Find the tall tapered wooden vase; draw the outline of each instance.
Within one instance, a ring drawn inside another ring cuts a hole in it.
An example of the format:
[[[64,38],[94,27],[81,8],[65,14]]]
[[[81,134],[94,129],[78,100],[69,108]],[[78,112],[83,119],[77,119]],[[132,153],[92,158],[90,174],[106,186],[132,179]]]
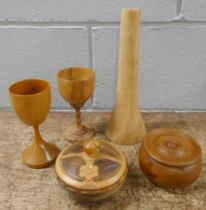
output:
[[[139,55],[140,35],[140,18],[141,14],[139,9],[122,9],[121,17],[120,38],[119,64],[118,69],[118,76],[116,98],[115,105],[106,129],[106,136],[112,141],[116,143],[123,144],[135,144],[141,141],[146,133],[145,127],[143,122],[139,108],[137,91]]]

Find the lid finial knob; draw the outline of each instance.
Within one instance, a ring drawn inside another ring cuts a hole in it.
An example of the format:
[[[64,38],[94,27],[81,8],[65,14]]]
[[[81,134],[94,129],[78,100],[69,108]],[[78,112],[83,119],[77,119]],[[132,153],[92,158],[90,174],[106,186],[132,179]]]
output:
[[[86,141],[84,145],[84,151],[87,155],[92,156],[96,156],[98,153],[99,152],[97,144],[94,139],[90,139]]]

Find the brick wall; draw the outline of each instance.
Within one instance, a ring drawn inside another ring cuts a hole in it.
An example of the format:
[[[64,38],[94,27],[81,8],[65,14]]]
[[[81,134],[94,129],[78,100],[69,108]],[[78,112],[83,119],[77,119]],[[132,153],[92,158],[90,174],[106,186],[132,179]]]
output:
[[[139,101],[142,109],[163,110],[204,110],[206,106],[206,0],[200,0],[77,0],[14,0],[0,0],[0,109],[11,109],[7,93],[8,86],[15,81],[27,78],[42,78],[50,81],[52,88],[52,109],[67,109],[68,105],[59,96],[56,83],[56,72],[63,67],[79,65],[93,68],[96,73],[96,89],[93,98],[87,104],[88,109],[110,109],[114,103],[117,72],[117,67],[119,36],[119,24],[121,7],[138,7],[142,9],[142,25],[139,82]]]

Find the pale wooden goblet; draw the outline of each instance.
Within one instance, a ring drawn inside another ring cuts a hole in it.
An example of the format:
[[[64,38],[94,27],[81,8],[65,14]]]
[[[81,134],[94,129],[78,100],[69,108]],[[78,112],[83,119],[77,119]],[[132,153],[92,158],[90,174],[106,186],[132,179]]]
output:
[[[44,141],[40,134],[39,129],[39,124],[43,122],[46,118],[48,114],[50,107],[51,99],[50,86],[48,82],[43,80],[33,79],[27,79],[29,80],[24,80],[16,83],[10,86],[9,90],[9,94],[12,105],[17,115],[24,123],[28,125],[33,126],[35,135],[31,145],[24,149],[22,153],[22,159],[25,164],[32,168],[43,168],[49,166],[53,162],[54,162],[59,152],[59,150],[56,145]]]
[[[80,67],[72,67],[70,68],[66,68],[58,72],[57,77],[58,86],[60,94],[64,99],[66,101],[75,109],[76,115],[76,124],[68,128],[64,133],[64,135],[65,139],[72,143],[90,138],[93,136],[93,130],[81,124],[80,114],[81,115],[80,109],[85,103],[92,95],[94,90],[95,78],[95,73],[91,69]]]

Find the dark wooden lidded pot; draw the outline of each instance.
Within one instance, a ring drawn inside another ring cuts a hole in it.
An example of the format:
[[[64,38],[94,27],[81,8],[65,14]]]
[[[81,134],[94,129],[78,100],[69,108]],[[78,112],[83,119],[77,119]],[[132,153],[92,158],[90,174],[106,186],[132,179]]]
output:
[[[150,181],[158,185],[165,187],[184,187],[193,183],[197,178],[200,174],[201,170],[201,149],[198,143],[190,136],[184,133],[171,129],[156,129],[146,135],[142,144],[139,151],[139,160],[140,166],[143,171]]]
[[[55,167],[57,176],[60,181],[69,191],[72,198],[78,201],[83,202],[99,201],[104,199],[112,195],[118,191],[123,184],[127,174],[128,168],[126,159],[124,155],[118,147],[111,143],[104,141],[99,141],[92,139],[84,142],[82,141],[71,145],[65,148],[59,155],[56,161]]]

